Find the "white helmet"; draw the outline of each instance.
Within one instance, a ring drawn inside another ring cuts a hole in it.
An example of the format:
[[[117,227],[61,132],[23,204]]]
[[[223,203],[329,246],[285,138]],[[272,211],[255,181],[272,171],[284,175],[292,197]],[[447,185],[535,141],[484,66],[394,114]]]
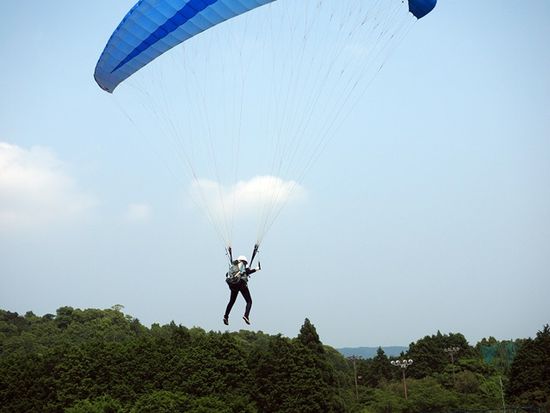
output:
[[[237,261],[241,261],[247,263],[248,263],[248,261],[246,257],[241,255],[241,257],[240,255],[237,259]]]

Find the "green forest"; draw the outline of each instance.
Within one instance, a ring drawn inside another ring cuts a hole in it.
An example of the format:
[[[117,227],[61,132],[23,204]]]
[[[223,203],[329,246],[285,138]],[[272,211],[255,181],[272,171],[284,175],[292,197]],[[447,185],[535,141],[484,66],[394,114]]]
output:
[[[322,343],[312,322],[306,319],[294,338],[243,330],[233,333],[190,328],[175,324],[144,326],[139,320],[123,312],[121,305],[108,310],[61,307],[54,314],[36,315],[30,311],[24,315],[0,309],[0,412],[65,412],[69,413],[98,412],[191,412],[195,413],[312,412],[444,412],[498,410],[538,412],[550,412],[550,327],[546,325],[531,338],[501,342],[489,336],[472,347],[461,333],[436,333],[410,343],[409,350],[396,359],[389,358],[380,347],[372,359],[346,358],[333,348]],[[406,369],[395,365],[396,360],[414,360]]]

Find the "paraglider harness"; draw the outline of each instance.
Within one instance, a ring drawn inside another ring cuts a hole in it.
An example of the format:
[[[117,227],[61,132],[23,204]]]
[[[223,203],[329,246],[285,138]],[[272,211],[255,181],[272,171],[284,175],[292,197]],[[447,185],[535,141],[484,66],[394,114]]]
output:
[[[227,256],[228,254],[230,264],[228,272],[226,272],[226,281],[230,286],[234,286],[240,282],[242,274],[246,274],[246,266],[242,263],[237,260],[233,260],[232,253],[232,248],[229,246],[227,249]],[[251,259],[249,265],[250,267],[258,251],[259,245],[255,244]]]

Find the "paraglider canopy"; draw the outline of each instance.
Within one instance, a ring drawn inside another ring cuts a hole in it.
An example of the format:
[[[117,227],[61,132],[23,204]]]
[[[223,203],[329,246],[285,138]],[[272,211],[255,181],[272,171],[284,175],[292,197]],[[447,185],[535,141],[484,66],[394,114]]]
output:
[[[176,0],[170,1],[140,0],[128,13],[114,32],[111,37],[97,64],[94,75],[96,81],[103,90],[112,93],[118,84],[171,48],[208,29],[227,20],[261,6],[274,2],[276,0]],[[424,17],[435,7],[437,0],[408,0],[409,10],[417,19]]]
[[[112,35],[97,64],[94,75],[96,81],[101,88],[110,93],[124,80],[156,58],[175,46],[204,31],[220,23],[258,7],[270,3],[276,0],[176,0],[172,1],[140,0],[127,14]]]

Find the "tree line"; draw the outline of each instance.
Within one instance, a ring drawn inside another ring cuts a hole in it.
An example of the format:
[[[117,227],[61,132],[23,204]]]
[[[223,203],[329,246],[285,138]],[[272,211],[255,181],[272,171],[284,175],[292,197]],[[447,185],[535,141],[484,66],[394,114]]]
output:
[[[122,312],[121,305],[105,310],[62,307],[53,314],[38,316],[30,311],[23,315],[0,309],[0,412],[57,412],[78,413],[191,412],[196,413],[315,412],[405,412],[409,413],[504,409],[512,406],[550,411],[550,329],[547,324],[533,338],[499,342],[490,336],[471,347],[461,333],[436,334],[414,341],[399,359],[414,360],[404,374],[380,348],[373,359],[345,358],[333,348],[322,343],[313,324],[306,318],[295,338],[242,330],[232,333],[190,328],[175,324],[144,326],[135,318]]]

